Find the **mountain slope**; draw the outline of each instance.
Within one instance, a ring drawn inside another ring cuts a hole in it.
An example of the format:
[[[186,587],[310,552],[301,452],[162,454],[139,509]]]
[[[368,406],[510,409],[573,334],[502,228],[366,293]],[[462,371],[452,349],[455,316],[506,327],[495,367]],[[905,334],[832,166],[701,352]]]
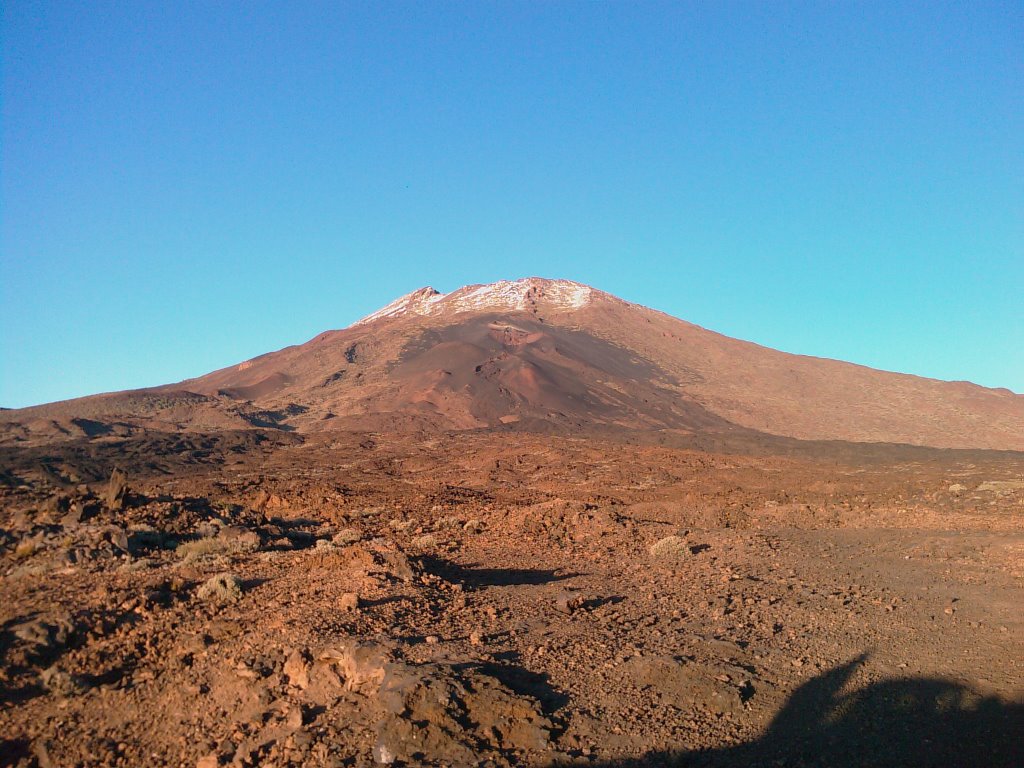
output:
[[[276,426],[301,431],[329,429],[464,429],[514,424],[549,429],[598,427],[623,430],[736,431],[750,430],[803,439],[896,442],[935,446],[1024,450],[1024,397],[1005,391],[879,371],[838,361],[793,355],[729,338],[572,281],[528,279],[465,287],[445,295],[427,287],[408,294],[344,330],[326,332],[309,341],[179,384],[151,390],[147,403],[163,397],[177,418],[168,420],[160,409],[138,414],[139,393],[91,398],[1,414],[0,423],[27,435],[25,424],[87,409],[95,420],[118,418],[125,424],[191,426],[190,407],[201,424]]]

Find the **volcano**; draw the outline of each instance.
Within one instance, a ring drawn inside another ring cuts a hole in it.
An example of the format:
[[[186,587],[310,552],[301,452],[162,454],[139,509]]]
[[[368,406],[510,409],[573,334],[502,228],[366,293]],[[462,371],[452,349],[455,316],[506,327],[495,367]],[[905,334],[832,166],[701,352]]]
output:
[[[303,433],[327,430],[405,431],[498,428],[567,432],[592,430],[672,434],[756,434],[808,440],[902,443],[936,447],[1024,450],[1024,396],[963,382],[949,382],[875,370],[850,363],[785,353],[728,337],[573,281],[528,278],[464,287],[447,294],[427,287],[409,293],[347,328],[321,333],[311,340],[181,383],[4,412],[0,417],[3,440],[19,442],[123,434],[146,429],[176,431],[263,427]]]
[[[0,757],[1,765],[292,766],[552,766],[941,765],[1020,766],[1024,639],[1024,396],[969,384],[943,382],[780,352],[727,337],[571,281],[530,278],[442,292],[420,288],[343,329],[181,383],[0,412]]]

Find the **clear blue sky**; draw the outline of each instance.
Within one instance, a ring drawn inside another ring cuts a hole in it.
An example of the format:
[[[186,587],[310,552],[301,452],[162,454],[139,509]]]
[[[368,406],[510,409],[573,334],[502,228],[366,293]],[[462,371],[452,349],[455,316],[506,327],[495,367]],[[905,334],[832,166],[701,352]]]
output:
[[[0,405],[12,406],[180,380],[346,325],[403,293],[428,284],[446,292],[463,284],[532,275],[573,278],[721,332],[794,352],[839,358],[891,370],[1024,390],[1024,11],[1021,2],[473,2],[443,3],[88,2],[7,0],[2,6],[2,124],[0,132]]]

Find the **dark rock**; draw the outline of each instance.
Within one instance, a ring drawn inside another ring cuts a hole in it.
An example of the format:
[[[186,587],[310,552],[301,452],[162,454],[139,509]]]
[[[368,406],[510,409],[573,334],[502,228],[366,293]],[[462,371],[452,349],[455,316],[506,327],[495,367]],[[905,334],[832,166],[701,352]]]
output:
[[[162,533],[157,529],[150,527],[139,527],[133,529],[128,539],[128,544],[133,551],[140,549],[158,549],[164,546],[165,541]]]

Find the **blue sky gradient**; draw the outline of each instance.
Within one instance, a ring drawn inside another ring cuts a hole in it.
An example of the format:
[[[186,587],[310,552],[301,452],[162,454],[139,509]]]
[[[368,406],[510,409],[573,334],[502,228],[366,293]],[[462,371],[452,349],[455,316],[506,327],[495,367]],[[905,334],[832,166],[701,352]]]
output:
[[[422,3],[11,2],[2,4],[2,96],[0,130],[0,405],[9,407],[181,380],[344,326],[404,293],[427,284],[446,292],[460,285],[533,275],[575,279],[732,336],[799,353],[838,358],[890,370],[1024,390],[1024,10],[1020,2]]]

